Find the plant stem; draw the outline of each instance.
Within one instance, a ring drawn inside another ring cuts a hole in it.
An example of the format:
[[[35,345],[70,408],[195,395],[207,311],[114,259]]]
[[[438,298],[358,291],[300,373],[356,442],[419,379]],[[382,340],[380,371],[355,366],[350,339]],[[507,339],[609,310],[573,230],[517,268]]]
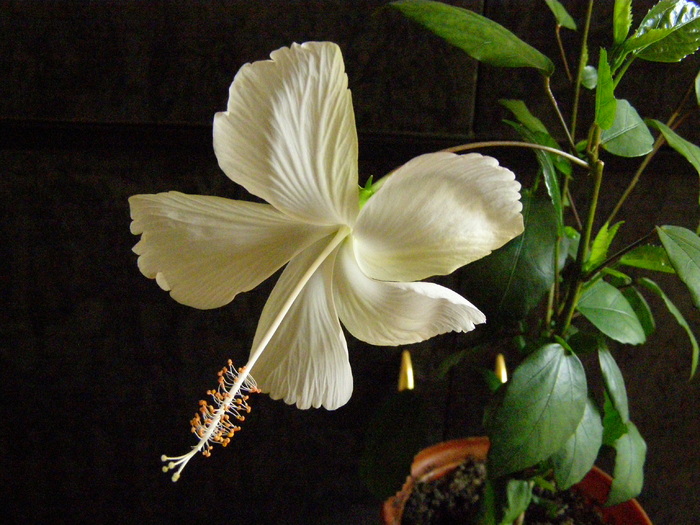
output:
[[[538,144],[518,141],[485,141],[459,145],[441,150],[443,151],[456,153],[464,151],[489,147],[520,147],[532,149],[537,149],[549,152],[560,156],[567,159],[571,162],[590,170],[589,164],[585,160],[555,148]]]
[[[604,165],[602,161],[597,158],[597,152],[600,141],[600,129],[596,126],[594,133],[594,148],[591,154],[591,173],[593,177],[593,186],[591,191],[590,206],[585,227],[580,240],[574,268],[568,282],[568,293],[557,332],[563,338],[571,323],[580,295],[582,285],[585,280],[583,269],[589,253],[589,248],[596,215],[603,175]]]
[[[573,83],[573,79],[568,61],[561,37],[561,25],[557,23],[555,31],[556,38],[567,77],[570,83]]]
[[[624,255],[643,243],[656,234],[656,229],[654,229],[645,235],[607,258],[605,261],[586,273],[582,279],[586,280],[597,273],[597,272],[606,267],[612,262],[620,258]]]
[[[557,102],[551,90],[551,86],[550,77],[544,77],[545,90],[548,97],[558,117],[567,138],[571,151],[576,151],[575,143],[569,130],[566,124],[566,122],[560,110]]]
[[[589,0],[582,40],[581,50],[576,79],[575,81],[574,98],[572,111],[571,132],[572,137],[576,138],[577,119],[580,100],[581,82],[583,71],[587,64],[586,64],[588,53],[587,45],[592,15],[594,0]]]

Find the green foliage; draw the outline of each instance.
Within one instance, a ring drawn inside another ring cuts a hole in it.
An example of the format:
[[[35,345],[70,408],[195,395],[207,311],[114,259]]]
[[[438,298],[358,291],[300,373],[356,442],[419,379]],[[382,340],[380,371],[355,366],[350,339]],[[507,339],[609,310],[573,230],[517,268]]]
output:
[[[407,17],[415,21],[445,40],[483,63],[501,67],[529,67],[537,69],[546,76],[551,76],[554,70],[554,66],[550,59],[528,44],[524,42],[500,24],[466,9],[428,0],[401,0],[389,4],[399,10]]]
[[[494,321],[501,320],[517,321],[524,318],[541,299],[554,282],[555,272],[554,256],[557,239],[557,225],[554,209],[547,200],[524,193],[522,198],[525,229],[524,233],[487,257],[471,264],[463,277],[462,288],[465,294]],[[482,286],[487,281],[490,286]]]
[[[608,62],[606,49],[601,49],[597,74],[597,83],[595,105],[595,122],[601,129],[606,130],[612,127],[616,119],[616,112],[617,102],[614,96],[614,85],[611,70]]]
[[[655,62],[676,62],[695,52],[700,46],[700,8],[692,2],[684,0],[662,0],[653,7],[644,18],[634,35],[622,45],[625,53],[634,53],[636,57]]]
[[[655,62],[677,62],[700,48],[700,6],[688,0],[659,0],[632,33],[633,1],[615,0],[610,27],[613,43],[600,49],[597,66],[589,65],[588,18],[574,75],[565,67],[573,89],[571,122],[567,122],[548,86],[554,69],[550,60],[503,27],[471,11],[426,0],[403,0],[391,3],[393,7],[483,63],[506,67],[533,67],[545,75],[544,94],[561,126],[552,133],[522,100],[500,99],[517,122],[505,120],[536,153],[539,171],[532,187],[523,192],[524,233],[490,256],[469,266],[464,274],[462,292],[486,313],[495,337],[510,338],[525,360],[512,371],[510,382],[500,385],[489,370],[484,375],[494,384],[492,401],[486,409],[484,424],[492,443],[482,523],[498,525],[514,520],[532,496],[531,485],[541,472],[551,472],[559,489],[572,486],[591,468],[602,446],[615,449],[614,480],[608,503],[614,504],[636,496],[642,487],[647,444],[630,418],[626,387],[622,374],[607,346],[610,340],[638,346],[666,326],[657,326],[652,308],[641,292],[657,296],[687,334],[692,350],[690,377],[695,374],[700,358],[700,348],[689,322],[655,282],[637,274],[656,271],[681,280],[687,287],[696,307],[700,308],[700,237],[692,231],[675,225],[655,226],[662,245],[649,244],[651,223],[628,246],[619,245],[638,221],[614,220],[664,140],[700,174],[700,148],[678,134],[675,127],[688,121],[687,103],[694,90],[693,111],[700,110],[700,73],[694,78],[683,103],[670,115],[669,124],[642,118],[629,100],[615,98],[616,88],[637,58]],[[618,181],[607,181],[604,171],[608,155],[630,158],[644,157],[628,187],[621,193]],[[602,408],[589,396],[586,377],[578,355],[597,353],[604,386]],[[569,59],[559,34],[560,28],[577,29],[577,24],[558,0],[544,0],[557,21],[556,35],[563,62]],[[607,191],[622,195],[605,223],[598,210],[599,198]],[[458,351],[444,367],[454,366],[465,355],[489,346],[488,338],[482,346]],[[577,120],[584,104],[591,104],[592,120],[582,123]],[[580,90],[581,86],[595,91],[595,98]],[[661,133],[656,142],[649,127]],[[542,151],[540,145],[558,152]]]
[[[627,100],[621,99],[616,102],[615,118],[613,125],[602,133],[602,147],[610,153],[623,157],[636,157],[645,155],[651,151],[654,143],[654,139],[644,122],[637,112]]]
[[[515,479],[508,479],[505,490],[505,498],[506,504],[503,509],[503,515],[499,525],[511,525],[528,507],[532,498],[532,489],[530,484],[527,480]]]
[[[624,423],[629,422],[629,413],[628,400],[625,386],[621,371],[614,360],[609,350],[605,347],[601,347],[598,352],[599,358],[599,362],[605,386],[606,392],[613,406]]]
[[[593,466],[597,458],[599,450],[602,444],[603,428],[600,415],[594,402],[589,397],[586,401],[583,415],[575,431],[567,441],[564,446],[551,457],[555,480],[559,488],[566,489],[582,480]]]
[[[660,297],[664,302],[667,308],[687,334],[692,348],[692,357],[690,373],[691,379],[696,372],[700,355],[700,349],[694,333],[686,320],[680,311],[656,283],[647,278],[640,278],[640,284]]]
[[[496,394],[494,403],[487,412],[485,423],[491,442],[489,457],[489,471],[491,476],[500,477],[532,466],[550,457],[563,447],[576,430],[584,414],[587,397],[586,377],[583,367],[577,356],[566,351],[561,345],[554,343],[542,347],[528,356],[514,372],[512,377]]]
[[[626,501],[639,495],[642,489],[644,477],[644,468],[647,446],[637,428],[632,422],[627,422],[627,432],[618,438],[614,445],[616,452],[615,464],[611,489],[606,505],[614,505]]]
[[[615,44],[621,44],[626,38],[632,25],[632,12],[631,8],[632,0],[615,0],[613,19],[613,38]]]
[[[584,270],[589,272],[598,267],[605,262],[608,254],[608,251],[622,223],[623,222],[618,222],[610,228],[607,222],[600,229],[593,242],[588,260],[585,265]]]
[[[525,139],[537,144],[550,147],[556,149],[560,148],[558,144],[541,121],[531,113],[523,101],[519,100],[502,99],[498,102],[511,111],[518,121],[523,126],[518,126],[509,122],[520,134]],[[572,173],[572,167],[569,160],[561,156],[552,153],[541,151],[540,153],[547,156],[550,160],[552,165],[559,171],[569,177]],[[555,178],[554,182],[548,181],[548,192],[551,185],[550,198],[553,192],[558,194],[558,182]],[[545,167],[541,161],[540,165],[543,170],[549,169],[550,162]],[[553,203],[556,207],[554,200]]]
[[[641,491],[643,483],[643,471],[646,453],[646,444],[633,423],[629,419],[628,399],[622,374],[611,354],[606,348],[600,348],[599,353],[599,361],[605,385],[605,424],[604,442],[616,450],[615,463],[612,486],[607,503],[612,505],[625,501],[638,495]]]
[[[620,290],[603,280],[599,280],[588,286],[578,301],[578,311],[582,314],[597,328],[604,334],[617,341],[627,344],[640,344],[646,341],[645,332],[636,314]]]
[[[674,274],[675,271],[664,248],[660,246],[650,245],[643,245],[637,247],[621,256],[619,263],[627,266],[667,273]]]
[[[554,15],[558,25],[574,31],[578,29],[575,21],[567,11],[563,5],[557,0],[544,0]]]
[[[670,128],[664,124],[657,120],[649,120],[650,125],[658,129],[662,134],[669,145],[677,152],[690,162],[700,176],[700,147],[684,139]]]
[[[560,187],[559,180],[552,157],[552,154],[540,149],[535,149],[534,151],[544,179],[548,194],[555,212],[557,227],[559,232],[563,227],[563,205]],[[506,121],[509,124],[527,141],[537,144],[547,145],[549,135],[531,131],[527,127]]]
[[[635,287],[630,286],[623,289],[621,291],[623,295],[633,309],[643,328],[644,333],[647,338],[655,332],[656,328],[656,324],[650,307],[648,303],[645,299]]]
[[[688,287],[696,307],[700,309],[700,237],[688,229],[677,226],[666,225],[656,228],[673,267],[680,278]]]

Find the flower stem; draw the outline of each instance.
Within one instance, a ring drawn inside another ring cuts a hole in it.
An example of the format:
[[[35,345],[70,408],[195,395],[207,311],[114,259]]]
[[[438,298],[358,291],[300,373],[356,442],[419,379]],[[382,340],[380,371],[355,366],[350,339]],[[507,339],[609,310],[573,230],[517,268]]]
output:
[[[538,144],[518,141],[485,141],[459,145],[442,150],[444,151],[456,153],[476,149],[480,149],[490,147],[518,147],[541,150],[558,155],[569,160],[574,163],[585,168],[590,169],[589,165],[585,160],[555,148]]]

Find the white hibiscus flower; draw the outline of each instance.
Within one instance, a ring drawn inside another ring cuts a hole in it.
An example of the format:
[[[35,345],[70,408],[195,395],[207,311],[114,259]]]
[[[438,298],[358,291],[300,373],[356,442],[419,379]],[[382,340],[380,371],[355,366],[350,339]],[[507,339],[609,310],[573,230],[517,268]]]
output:
[[[183,304],[202,309],[219,307],[232,301],[238,293],[250,290],[287,264],[262,312],[247,365],[238,371],[225,369],[215,404],[202,409],[203,418],[192,423],[201,441],[188,455],[165,459],[177,478],[188,460],[199,450],[209,452],[212,442],[224,442],[234,428],[226,414],[245,409],[245,391],[256,388],[249,374],[253,373],[261,390],[300,408],[343,406],[352,394],[352,376],[341,322],[354,337],[375,345],[398,345],[418,342],[448,331],[468,331],[486,319],[477,308],[453,291],[433,283],[415,282],[434,275],[443,275],[490,253],[523,231],[519,186],[512,172],[499,166],[495,159],[475,154],[461,156],[444,152],[422,155],[412,160],[372,187],[372,196],[361,203],[358,190],[358,146],[352,103],[340,50],[336,44],[310,42],[274,51],[269,60],[243,65],[231,85],[227,110],[215,115],[213,135],[216,157],[226,176],[269,204],[172,193],[131,196],[132,233],[142,236],[134,248],[140,270]]]

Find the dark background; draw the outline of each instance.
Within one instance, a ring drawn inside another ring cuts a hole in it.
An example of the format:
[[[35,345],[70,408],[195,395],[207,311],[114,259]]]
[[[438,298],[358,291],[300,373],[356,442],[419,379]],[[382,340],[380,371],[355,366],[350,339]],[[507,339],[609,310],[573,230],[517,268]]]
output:
[[[187,422],[228,357],[242,365],[271,282],[215,311],[198,311],[177,304],[137,270],[126,198],[133,194],[172,190],[243,198],[243,194],[218,169],[211,145],[212,114],[225,108],[229,83],[242,63],[266,58],[270,51],[296,41],[333,40],[343,49],[360,133],[361,178],[382,174],[417,154],[470,140],[488,140],[508,133],[500,120],[508,116],[496,100],[503,97],[525,99],[534,113],[550,115],[537,72],[502,70],[481,66],[392,12],[377,10],[382,1],[12,1],[0,0],[0,125],[2,298],[0,366],[2,421],[0,435],[0,521],[7,523],[207,523],[376,523],[380,504],[357,474],[368,424],[394,392],[400,349],[369,347],[348,338],[356,388],[352,400],[338,411],[300,410],[258,395],[252,400],[253,412],[229,449],[216,449],[211,459],[194,458],[176,485],[160,469],[159,455],[184,453],[192,443]],[[686,382],[691,357],[687,341],[670,316],[658,314],[659,333],[644,346],[619,349],[615,354],[627,381],[632,417],[649,444],[643,504],[656,524],[694,523],[699,515],[698,381]],[[420,428],[420,443],[479,433],[484,388],[475,368],[491,366],[495,349],[471,355],[444,380],[435,376],[443,357],[467,346],[466,338],[449,334],[412,347],[417,377],[417,396],[427,407],[426,415],[393,421],[397,443]],[[638,196],[626,207],[628,225],[641,233],[661,223],[697,227],[697,173],[683,161],[663,151],[649,168]],[[638,63],[616,95],[629,98],[643,116],[664,120],[699,67],[698,56],[677,65]],[[553,41],[554,24],[542,1],[452,1],[491,16],[555,60],[559,71],[553,87],[559,99],[566,98],[568,88]],[[532,153],[490,150],[523,181],[531,180],[534,168]],[[611,201],[623,188],[637,164],[611,161],[606,187]],[[700,320],[684,289],[658,278],[697,330]],[[609,45],[608,17],[612,2],[603,2],[592,31]],[[698,141],[697,120],[686,123],[681,133]],[[563,2],[580,20],[585,1]],[[457,291],[466,268],[445,281]],[[634,7],[637,21],[651,2],[638,2]],[[566,43],[575,44],[581,35],[565,32]]]

